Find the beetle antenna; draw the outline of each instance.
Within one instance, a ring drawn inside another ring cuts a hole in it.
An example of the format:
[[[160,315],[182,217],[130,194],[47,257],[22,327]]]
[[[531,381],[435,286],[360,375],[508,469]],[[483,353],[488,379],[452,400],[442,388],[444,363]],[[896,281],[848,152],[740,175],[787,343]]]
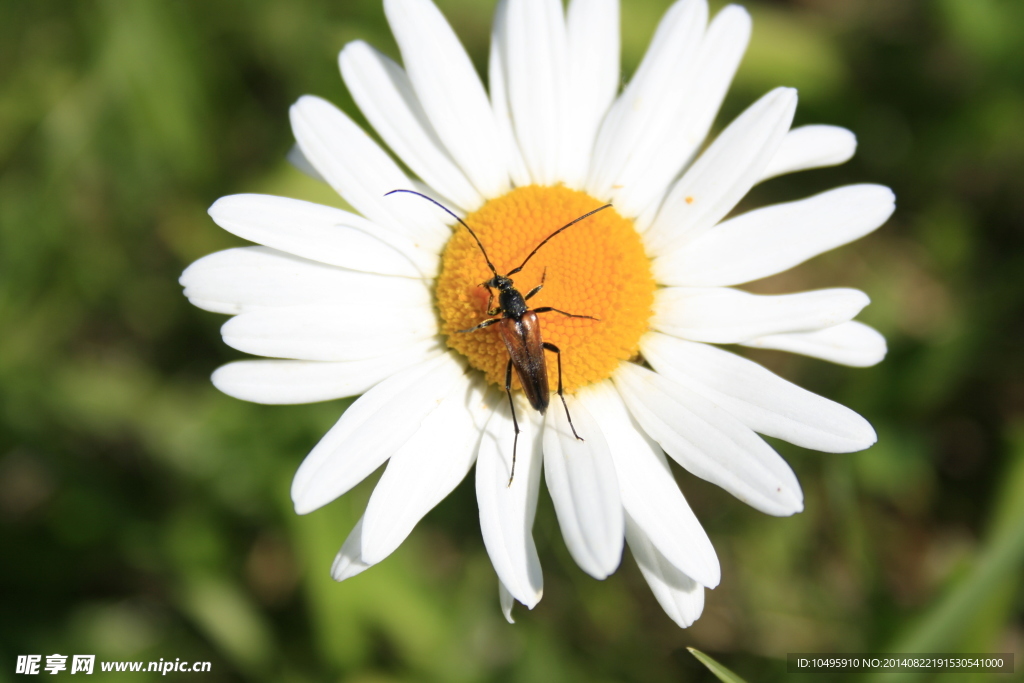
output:
[[[417,191],[402,189],[397,189],[386,193],[384,196],[388,196],[397,193],[408,193],[418,196],[431,202],[442,209],[457,220],[469,232],[476,242],[481,250],[490,269],[495,276],[500,277],[490,259],[482,243],[476,234],[467,223],[444,205],[430,197]]]
[[[602,210],[612,207],[612,204],[606,204],[583,215],[571,221],[554,232],[542,241],[526,258],[521,265],[508,273],[505,277],[509,277],[521,271],[526,264],[547,242],[560,233],[577,223],[585,219]]]

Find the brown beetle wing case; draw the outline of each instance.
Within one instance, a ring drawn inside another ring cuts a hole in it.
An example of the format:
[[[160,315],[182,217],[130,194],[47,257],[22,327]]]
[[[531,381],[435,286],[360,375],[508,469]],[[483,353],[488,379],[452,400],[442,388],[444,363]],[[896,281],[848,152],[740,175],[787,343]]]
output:
[[[533,408],[544,414],[549,404],[550,392],[539,319],[535,313],[528,311],[518,319],[505,318],[498,324],[499,330],[524,391]]]

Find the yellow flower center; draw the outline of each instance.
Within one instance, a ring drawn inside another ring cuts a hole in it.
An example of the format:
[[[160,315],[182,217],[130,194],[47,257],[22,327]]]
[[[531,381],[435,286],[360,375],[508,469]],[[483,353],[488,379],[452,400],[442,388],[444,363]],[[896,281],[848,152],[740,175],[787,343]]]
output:
[[[514,275],[515,287],[525,296],[547,276],[542,290],[526,303],[532,309],[548,306],[577,315],[593,316],[599,320],[570,318],[553,311],[539,314],[543,339],[561,349],[564,387],[568,392],[609,377],[619,363],[635,356],[652,312],[655,284],[641,239],[631,222],[609,207],[579,222],[546,243],[520,272]],[[437,301],[448,346],[465,356],[473,366],[483,371],[488,381],[503,387],[509,355],[498,331],[499,324],[469,333],[459,333],[487,319],[488,291],[479,285],[493,277],[480,250],[468,231],[458,225],[442,256],[442,269],[437,284]],[[587,194],[562,187],[527,186],[492,200],[464,219],[480,239],[500,276],[519,266],[535,247],[560,227],[604,204]],[[557,364],[553,354],[547,353],[550,389],[557,388]],[[496,290],[493,306],[499,305]]]

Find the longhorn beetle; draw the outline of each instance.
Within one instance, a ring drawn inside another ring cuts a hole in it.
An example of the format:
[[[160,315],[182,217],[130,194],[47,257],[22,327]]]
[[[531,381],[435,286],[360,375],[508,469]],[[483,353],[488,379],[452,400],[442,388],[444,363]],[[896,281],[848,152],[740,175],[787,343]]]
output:
[[[544,415],[551,399],[544,350],[556,353],[558,367],[558,394],[563,404],[570,427],[576,439],[583,441],[574,428],[563,393],[562,372],[560,349],[551,343],[543,342],[538,314],[553,312],[572,318],[599,319],[592,316],[572,314],[549,306],[529,309],[526,302],[543,288],[546,275],[545,271],[541,283],[523,296],[515,287],[511,276],[520,272],[531,258],[549,241],[564,230],[596,213],[612,206],[607,204],[578,217],[555,231],[539,243],[520,265],[503,276],[499,274],[489,258],[481,241],[469,225],[441,203],[421,193],[411,190],[397,189],[385,194],[404,193],[416,195],[435,204],[457,220],[476,241],[493,276],[479,285],[488,290],[487,316],[495,316],[500,313],[502,317],[487,319],[475,326],[457,332],[468,333],[496,325],[509,354],[505,377],[505,387],[509,400],[515,432],[512,464],[508,486],[510,486],[514,477],[519,428],[511,391],[512,368],[514,367],[531,406]],[[492,307],[495,298],[494,289],[498,289],[498,307]]]

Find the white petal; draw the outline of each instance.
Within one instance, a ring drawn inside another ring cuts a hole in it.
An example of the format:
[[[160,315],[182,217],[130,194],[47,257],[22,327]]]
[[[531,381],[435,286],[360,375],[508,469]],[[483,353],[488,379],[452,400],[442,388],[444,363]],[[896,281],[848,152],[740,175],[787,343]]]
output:
[[[355,304],[342,306],[300,306],[256,309],[236,316],[223,325],[221,331],[225,343],[243,352],[269,357],[316,361],[347,361],[371,358],[403,349],[420,341],[429,339],[438,334],[436,317],[431,309],[420,307],[382,311],[370,306]]]
[[[800,446],[826,452],[850,452],[863,450],[877,441],[876,433],[866,420],[848,408],[798,387],[754,362],[723,350],[704,344],[686,341],[651,332],[641,339],[641,353],[656,371],[710,400],[759,433],[778,438]]]
[[[687,171],[669,192],[654,222],[643,236],[649,253],[657,257],[683,240],[692,239],[712,227],[732,210],[758,179],[779,146],[791,123],[797,103],[796,91],[790,88],[777,88],[758,100],[729,125]]]
[[[509,189],[507,157],[498,126],[481,82],[468,56],[441,12],[428,0],[384,0],[385,13],[401,52],[404,65],[420,102],[439,138],[470,180],[484,197],[499,197]]]
[[[562,406],[552,403],[546,415],[543,438],[545,478],[566,544],[572,557],[584,571],[598,579],[603,579],[615,571],[620,561],[623,541],[623,513],[614,466],[602,429],[576,397],[565,396],[577,431],[585,441],[577,440],[571,430]]]
[[[534,184],[552,185],[561,179],[561,147],[565,129],[573,123],[567,119],[567,96],[568,56],[565,22],[560,0],[508,0],[504,11],[505,33],[503,43],[509,106],[516,139]]]
[[[402,543],[422,517],[448,495],[465,477],[475,460],[483,426],[493,406],[483,398],[486,388],[483,382],[457,382],[454,388],[422,422],[419,430],[393,454],[369,501],[364,517],[361,556],[370,564],[379,562],[393,552]],[[491,391],[491,397],[496,398],[498,393]]]
[[[895,209],[895,198],[891,190],[883,186],[866,184],[841,187],[803,200],[775,205],[751,211],[727,221],[653,260],[652,267],[656,279],[660,284],[708,287],[740,284],[785,271],[819,254],[862,237],[882,225]]]
[[[341,110],[325,100],[312,96],[302,96],[289,110],[294,135],[306,158],[340,195],[358,211],[376,223],[411,239],[420,247],[436,253],[450,237],[450,229],[435,216],[423,210],[422,202],[412,203],[384,195],[395,189],[410,188],[411,181],[385,152]]]
[[[695,288],[671,287],[659,289],[656,294],[651,328],[685,339],[714,343],[738,343],[766,335],[822,329],[850,320],[870,302],[862,291],[845,288],[837,288],[783,295],[756,295],[728,288]]]
[[[188,267],[179,280],[185,288],[184,294],[191,300],[217,306],[219,312],[237,313],[258,308],[287,306],[301,304],[347,305],[360,302],[386,310],[393,307],[429,307],[433,305],[429,286],[422,280],[403,277],[382,276],[328,265],[265,247],[243,247],[216,252],[200,259]]]
[[[346,211],[299,200],[264,195],[244,194],[219,198],[210,208],[208,213],[219,226],[240,237],[301,257],[358,271],[414,278],[433,277],[437,274],[438,258],[436,254],[419,248],[408,238]]]
[[[498,583],[499,589],[499,601],[501,609],[508,623],[512,624],[516,623],[512,616],[512,611],[514,604],[514,599],[512,595],[505,585],[499,581]]]
[[[334,580],[340,582],[357,575],[369,568],[371,564],[364,561],[361,555],[363,518],[361,517],[343,544],[332,564],[331,575]]]
[[[856,321],[852,321],[814,332],[770,335],[749,340],[743,344],[752,347],[782,350],[818,358],[845,365],[857,367],[868,367],[877,364],[885,357],[887,350],[885,338],[873,328]]]
[[[787,134],[775,155],[763,172],[759,182],[776,176],[808,169],[838,165],[846,162],[854,155],[857,144],[855,135],[847,129],[829,125],[807,125],[790,130]]]
[[[751,32],[751,18],[745,9],[736,5],[728,5],[715,16],[704,35],[697,58],[695,78],[689,87],[688,103],[685,110],[666,140],[666,145],[674,151],[664,159],[657,158],[652,162],[649,172],[639,178],[632,189],[639,196],[632,201],[638,205],[647,197],[646,206],[636,217],[638,231],[645,232],[656,217],[660,206],[669,189],[668,184],[679,170],[687,168],[706,139],[747,47]],[[671,160],[672,164],[664,164],[665,160]]]
[[[484,200],[455,163],[433,129],[414,92],[407,75],[400,66],[362,41],[355,41],[345,46],[338,59],[345,82],[358,106],[378,134],[412,171],[438,192],[453,201],[463,210],[472,211],[480,207]]]
[[[292,484],[291,493],[297,514],[306,514],[328,503],[346,492],[376,469],[415,434],[424,420],[457,383],[464,382],[464,368],[451,354],[443,354],[438,357],[398,373],[372,388],[351,405],[300,465]]]
[[[188,298],[189,302],[198,308],[211,312],[232,315],[239,313],[241,309],[238,305],[216,300],[208,300],[198,297],[193,296]]]
[[[633,416],[647,434],[660,444],[665,451],[683,467],[695,475],[720,486],[739,499],[765,513],[778,516],[789,515],[802,510],[802,493],[795,476],[785,461],[751,430],[723,409],[696,393],[656,373],[631,363],[623,363],[613,377],[616,386]]]
[[[720,580],[720,566],[712,544],[687,503],[675,480],[661,449],[635,423],[611,381],[592,386],[589,392],[580,398],[604,432],[614,462],[624,509],[672,565],[706,586],[715,587]]]
[[[673,156],[671,147],[666,151],[666,138],[676,126],[691,94],[688,87],[696,72],[696,59],[707,22],[708,10],[706,0],[680,0],[670,7],[661,21],[644,58],[634,77],[608,112],[597,138],[588,190],[597,197],[611,197],[618,211],[626,216],[635,216],[643,206],[630,191],[644,192],[633,186],[651,165],[663,163],[670,167],[668,175],[659,187],[649,190],[655,193],[664,189],[684,161]]]
[[[565,184],[572,189],[584,189],[598,128],[616,95],[620,80],[620,68],[619,5],[617,0],[570,0],[566,21],[569,55],[569,76],[568,119],[572,124],[563,128],[563,153],[561,164]]]
[[[388,377],[406,368],[428,360],[446,351],[438,339],[428,339],[385,355],[353,361],[329,362],[278,360],[238,361],[220,367],[213,373],[212,382],[221,392],[239,399],[266,404],[297,404],[330,400],[362,394]]]
[[[298,144],[294,144],[290,149],[286,156],[287,161],[295,168],[306,175],[325,184],[327,183],[326,179],[322,177],[305,156]]]
[[[645,579],[648,583],[655,597],[670,618],[682,628],[688,627],[701,615],[704,604],[704,587],[683,573],[662,555],[627,512],[626,519],[626,538],[632,553]]]
[[[518,421],[521,429],[516,450],[515,473],[511,485],[514,427],[507,401],[502,400],[487,424],[480,446],[476,467],[476,491],[484,543],[502,585],[519,601],[532,609],[541,598],[543,590],[543,576],[532,533],[542,466],[540,432],[536,414],[524,400],[517,401]]]
[[[507,23],[508,0],[499,0],[494,12],[488,68],[489,92],[495,119],[499,132],[499,141],[508,160],[509,171],[513,184],[517,186],[528,186],[532,181],[514,132],[509,100],[507,66],[506,62],[508,22]]]

